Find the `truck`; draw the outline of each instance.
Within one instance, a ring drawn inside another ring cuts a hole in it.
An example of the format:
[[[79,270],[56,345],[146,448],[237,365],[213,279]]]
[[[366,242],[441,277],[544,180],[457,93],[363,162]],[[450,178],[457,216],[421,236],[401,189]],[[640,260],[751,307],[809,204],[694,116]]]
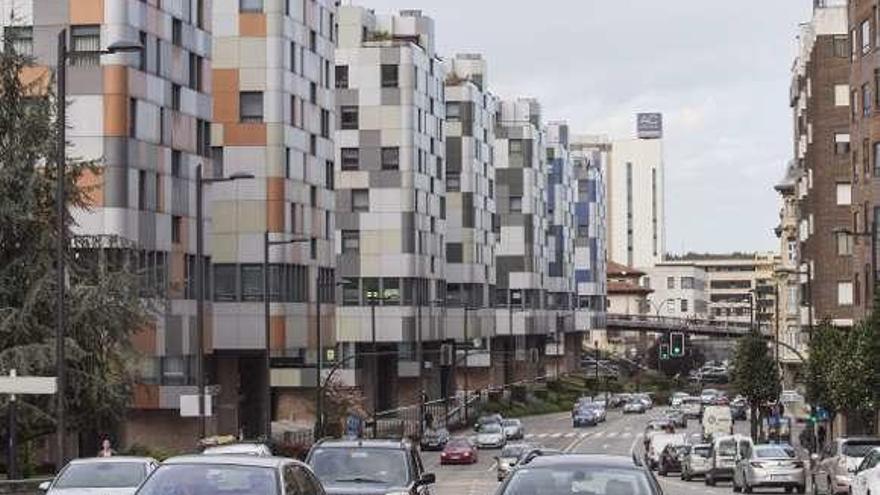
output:
[[[730,408],[727,406],[706,406],[703,412],[702,423],[702,433],[704,440],[709,441],[717,436],[728,435],[732,435],[734,422]]]

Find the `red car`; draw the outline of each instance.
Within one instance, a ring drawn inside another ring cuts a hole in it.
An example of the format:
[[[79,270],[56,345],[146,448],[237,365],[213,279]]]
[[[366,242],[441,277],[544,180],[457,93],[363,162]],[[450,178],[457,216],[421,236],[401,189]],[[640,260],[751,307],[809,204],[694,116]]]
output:
[[[473,464],[478,462],[478,452],[476,447],[470,440],[464,439],[452,439],[447,444],[441,453],[441,465],[450,464]]]

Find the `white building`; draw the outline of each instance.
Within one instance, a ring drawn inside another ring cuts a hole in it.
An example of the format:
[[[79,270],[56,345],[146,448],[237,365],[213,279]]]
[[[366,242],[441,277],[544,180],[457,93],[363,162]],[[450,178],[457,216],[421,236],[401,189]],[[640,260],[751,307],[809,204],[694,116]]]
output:
[[[648,298],[652,315],[657,316],[680,318],[708,318],[708,310],[707,273],[705,269],[688,262],[664,262],[646,270],[646,276],[643,280],[643,284],[654,291]]]
[[[607,210],[609,259],[624,265],[640,268],[648,268],[661,261],[665,251],[665,224],[663,140],[657,137],[644,137],[628,140],[614,141],[606,174],[608,206]]]

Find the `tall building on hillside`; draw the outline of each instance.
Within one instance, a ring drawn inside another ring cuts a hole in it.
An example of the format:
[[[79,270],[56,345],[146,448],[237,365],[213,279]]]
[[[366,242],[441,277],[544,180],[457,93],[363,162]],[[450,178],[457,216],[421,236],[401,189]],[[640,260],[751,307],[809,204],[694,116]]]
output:
[[[211,184],[213,223],[210,237],[213,250],[213,327],[214,367],[220,389],[217,406],[219,431],[257,435],[262,431],[262,388],[265,315],[263,285],[264,235],[274,242],[297,239],[296,243],[269,247],[269,285],[273,402],[272,417],[289,419],[305,427],[314,424],[317,331],[321,328],[323,351],[333,347],[335,258],[334,252],[334,131],[336,124],[334,65],[336,9],[334,1],[266,2],[259,0],[216,0],[212,2],[214,27],[212,84],[215,89],[211,142],[218,174],[250,173],[255,180]],[[321,315],[317,314],[317,298],[321,297]]]
[[[338,108],[336,201],[337,257],[339,275],[345,282],[335,328],[343,350],[337,358],[345,360],[358,355],[339,376],[348,384],[362,387],[371,407],[383,410],[401,402],[413,403],[421,396],[419,343],[441,339],[440,311],[432,302],[445,299],[446,284],[445,257],[446,240],[444,67],[435,51],[434,21],[419,11],[401,11],[399,15],[380,16],[365,8],[347,5],[338,8],[339,35],[335,70]]]
[[[851,156],[870,151],[867,141],[850,138],[850,123],[851,110],[849,78],[850,55],[847,34],[846,2],[817,4],[810,22],[802,24],[798,38],[799,52],[793,65],[790,101],[793,112],[795,165],[796,170],[799,223],[799,264],[793,270],[812,274],[810,299],[815,321],[828,320],[842,326],[851,326],[855,307],[861,305],[864,298],[870,299],[870,270],[866,273],[853,262],[854,245],[869,244],[862,240],[840,231],[853,228],[852,206],[862,202],[853,202]],[[807,275],[800,276],[805,289]]]
[[[638,114],[638,135],[637,139],[614,141],[606,177],[607,196],[608,242],[609,259],[621,264],[641,268],[648,268],[661,261],[665,252],[665,201],[663,144],[662,135],[662,114]]]
[[[196,0],[184,3],[150,2],[131,9],[121,2],[51,2],[30,0],[0,1],[0,27],[17,52],[34,56],[37,67],[24,74],[25,78],[50,77],[50,67],[56,67],[59,30],[66,29],[68,50],[67,91],[68,156],[99,161],[98,172],[82,178],[89,187],[89,209],[73,211],[77,244],[105,250],[107,256],[128,259],[143,275],[144,286],[164,300],[157,315],[132,343],[139,353],[131,408],[126,414],[119,440],[126,444],[159,444],[190,448],[200,432],[196,418],[180,418],[180,396],[195,394],[196,332],[195,272],[196,262],[195,182],[197,165],[203,165],[206,175],[214,174],[209,142],[211,111],[211,2]],[[98,52],[117,42],[140,42],[142,52],[106,55]]]
[[[458,372],[455,381],[440,379],[440,395],[445,397],[450,385],[461,388],[466,384],[471,388],[489,386],[497,379],[491,372],[492,337],[495,333],[494,301],[496,284],[496,235],[493,226],[496,218],[494,145],[496,113],[499,99],[488,90],[488,74],[485,60],[479,54],[460,54],[446,61],[446,176],[447,234],[445,247],[447,288],[446,295],[445,337],[464,344],[480,338],[478,349],[469,350],[466,357],[461,350],[457,366]]]
[[[552,326],[547,322],[545,306],[548,260],[545,250],[549,222],[546,214],[547,188],[545,137],[542,126],[540,104],[533,99],[502,100],[499,111],[494,148],[496,171],[496,204],[499,222],[495,225],[499,243],[496,252],[497,289],[495,302],[497,335],[506,336],[504,355],[504,383],[510,383],[513,377],[521,378],[529,375],[528,363],[534,364],[534,354],[543,344],[544,337]]]
[[[599,136],[573,136],[570,146],[575,178],[574,280],[576,290],[575,331],[577,336],[586,331],[590,340],[605,341],[607,295],[606,258],[606,198],[605,173],[612,144],[607,138]]]
[[[838,302],[853,307],[853,317],[857,320],[865,318],[872,308],[878,272],[876,249],[880,248],[880,163],[880,87],[880,77],[877,72],[880,55],[877,33],[880,28],[876,4],[867,0],[852,0],[847,3],[851,67],[849,80],[850,98],[850,138],[852,145],[847,151],[851,159],[852,200],[850,229],[858,236],[853,248],[852,274],[848,280],[838,280]],[[844,53],[841,40],[839,48]]]

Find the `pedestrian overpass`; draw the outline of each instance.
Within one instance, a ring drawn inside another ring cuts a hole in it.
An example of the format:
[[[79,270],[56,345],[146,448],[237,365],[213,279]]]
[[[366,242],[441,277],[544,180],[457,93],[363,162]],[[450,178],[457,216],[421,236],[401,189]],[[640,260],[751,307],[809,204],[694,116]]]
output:
[[[736,338],[748,334],[750,327],[750,323],[733,322],[710,319],[681,318],[667,317],[660,316],[616,314],[610,313],[607,316],[606,329],[610,331],[619,331],[653,333],[679,332],[692,335],[709,336],[724,338]]]

